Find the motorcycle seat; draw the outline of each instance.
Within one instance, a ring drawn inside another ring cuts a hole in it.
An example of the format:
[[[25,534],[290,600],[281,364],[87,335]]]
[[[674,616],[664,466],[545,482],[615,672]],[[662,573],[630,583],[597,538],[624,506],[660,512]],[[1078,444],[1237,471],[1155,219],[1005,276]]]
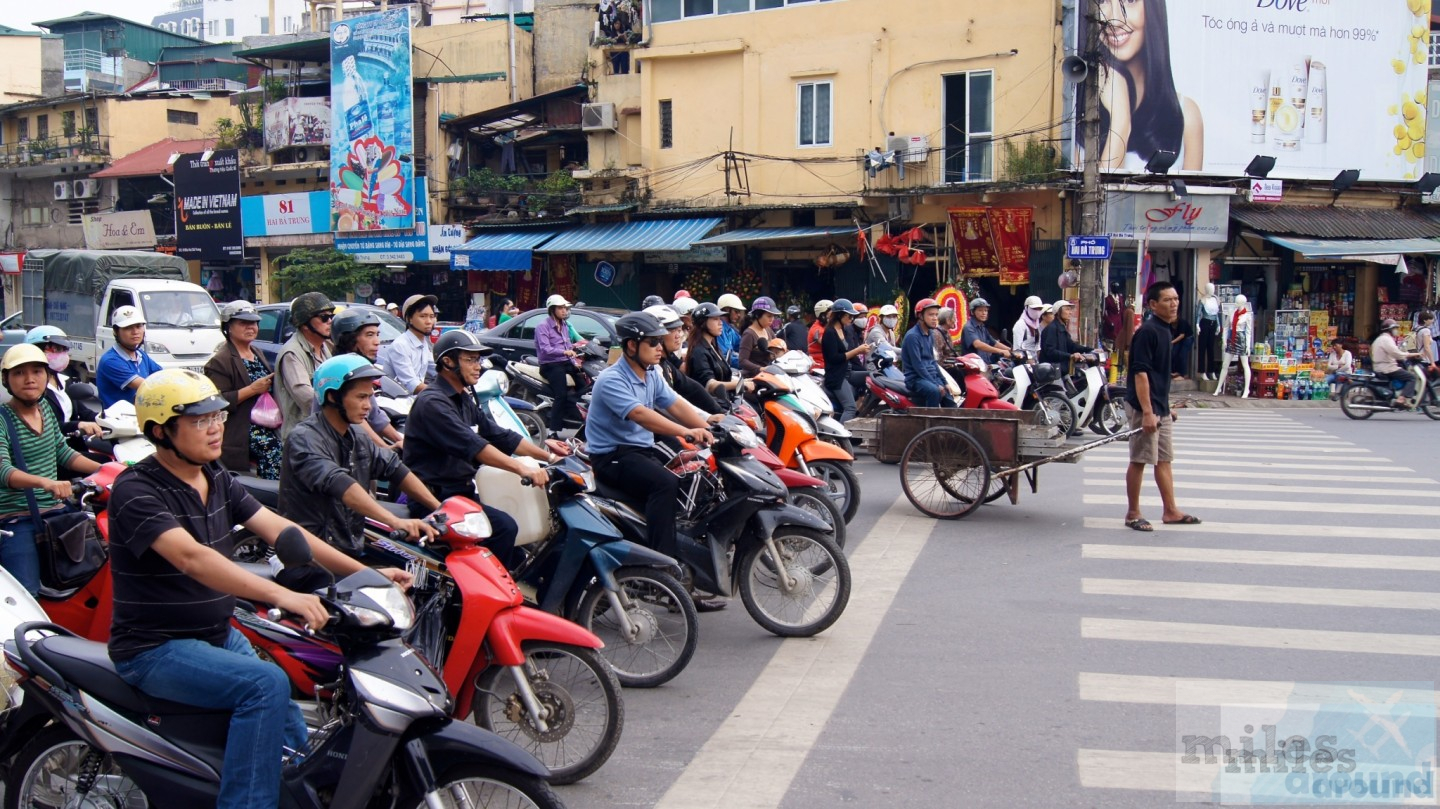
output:
[[[907,386],[902,381],[882,376],[876,376],[872,377],[879,387],[909,396],[910,392]]]
[[[381,500],[377,500],[380,506],[387,511],[396,516],[406,519],[410,519],[410,513],[407,505]]]
[[[598,479],[597,476],[595,493],[600,497],[633,506],[636,505],[636,500],[623,490],[612,486]],[[643,507],[643,503],[639,504]]]
[[[53,668],[69,682],[113,706],[141,716],[188,714],[209,714],[217,717],[228,716],[229,711],[186,705],[148,695],[124,682],[117,673],[109,656],[106,645],[76,637],[52,636],[35,641],[31,647],[38,657]],[[223,739],[224,728],[228,727],[228,719],[220,725]]]
[[[236,475],[237,479],[248,492],[267,508],[273,510],[278,509],[278,504],[279,481],[266,479],[245,475]]]

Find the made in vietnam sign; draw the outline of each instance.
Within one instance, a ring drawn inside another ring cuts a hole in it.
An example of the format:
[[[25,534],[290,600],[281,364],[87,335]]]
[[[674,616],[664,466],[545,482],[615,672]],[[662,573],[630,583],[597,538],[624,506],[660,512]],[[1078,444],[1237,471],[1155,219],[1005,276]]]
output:
[[[243,258],[242,216],[240,202],[240,174],[238,152],[232,148],[199,154],[183,154],[174,163],[176,255],[186,260],[223,261]]]

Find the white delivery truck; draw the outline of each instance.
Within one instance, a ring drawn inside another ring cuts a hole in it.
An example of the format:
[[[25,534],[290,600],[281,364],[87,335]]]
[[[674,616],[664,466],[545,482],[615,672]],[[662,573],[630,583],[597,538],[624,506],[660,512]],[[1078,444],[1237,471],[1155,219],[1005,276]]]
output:
[[[147,323],[144,350],[164,368],[182,367],[202,372],[204,364],[223,341],[217,305],[205,289],[189,281],[188,264],[178,257],[153,252],[37,249],[26,252],[22,273],[23,324],[27,328],[46,323],[63,329],[71,341],[71,374],[92,381],[101,355],[116,343],[109,319],[113,310],[129,304],[139,308]]]

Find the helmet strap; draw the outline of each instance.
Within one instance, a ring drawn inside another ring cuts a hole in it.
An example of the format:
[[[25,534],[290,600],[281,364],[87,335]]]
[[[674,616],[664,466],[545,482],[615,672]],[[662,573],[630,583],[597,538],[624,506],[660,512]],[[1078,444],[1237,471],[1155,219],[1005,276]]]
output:
[[[196,467],[204,467],[203,463],[194,460],[186,455],[176,447],[170,436],[167,426],[161,425],[161,438],[157,439],[153,438],[149,435],[146,436],[159,448],[167,450],[184,463]]]

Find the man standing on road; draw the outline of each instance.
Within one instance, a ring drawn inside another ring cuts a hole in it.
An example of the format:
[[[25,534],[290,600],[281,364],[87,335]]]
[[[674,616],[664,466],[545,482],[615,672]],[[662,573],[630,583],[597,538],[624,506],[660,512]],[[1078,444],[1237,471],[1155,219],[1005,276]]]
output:
[[[1176,418],[1170,407],[1169,398],[1173,334],[1171,327],[1179,313],[1179,295],[1172,283],[1156,281],[1145,292],[1145,301],[1152,314],[1133,335],[1128,369],[1126,402],[1130,413],[1129,428],[1141,428],[1142,432],[1129,437],[1130,461],[1126,475],[1128,509],[1125,516],[1125,526],[1140,532],[1153,532],[1153,525],[1143,518],[1140,503],[1140,491],[1146,465],[1154,465],[1154,477],[1162,499],[1164,524],[1191,525],[1201,523],[1198,519],[1181,511],[1175,501],[1172,472],[1172,426]]]
[[[121,400],[134,404],[136,390],[145,379],[162,368],[143,349],[146,332],[146,320],[136,307],[127,305],[115,309],[111,316],[111,324],[116,343],[103,354],[97,366],[97,386],[102,405],[105,409]]]

